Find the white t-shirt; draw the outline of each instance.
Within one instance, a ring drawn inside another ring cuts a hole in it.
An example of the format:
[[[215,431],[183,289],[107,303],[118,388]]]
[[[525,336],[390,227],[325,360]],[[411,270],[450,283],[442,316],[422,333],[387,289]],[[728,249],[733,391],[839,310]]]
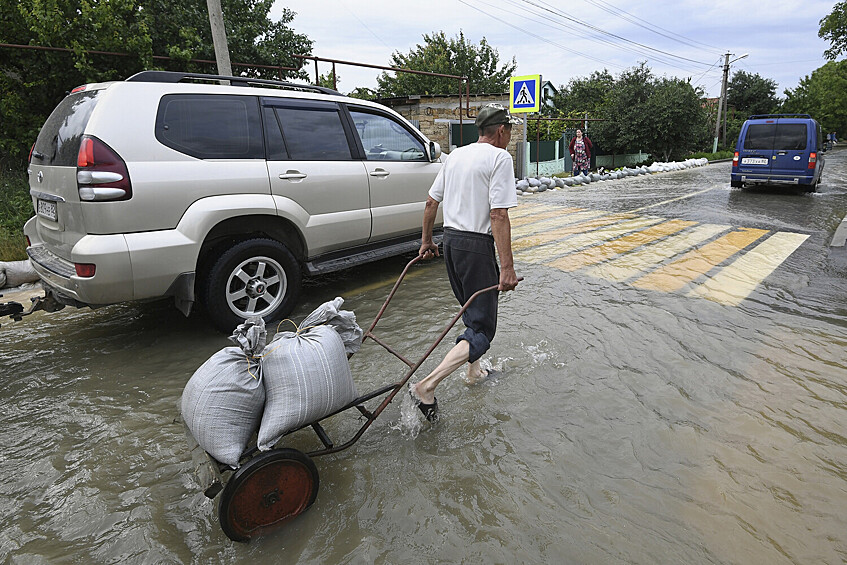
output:
[[[512,157],[508,152],[488,143],[474,143],[453,150],[447,157],[428,194],[435,200],[443,204],[444,226],[460,230],[487,234],[491,234],[490,209],[517,207],[517,199]]]

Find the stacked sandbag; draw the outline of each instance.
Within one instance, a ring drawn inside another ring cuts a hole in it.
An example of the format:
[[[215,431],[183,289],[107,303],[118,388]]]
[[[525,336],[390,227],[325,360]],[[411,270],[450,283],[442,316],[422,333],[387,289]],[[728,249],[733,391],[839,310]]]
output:
[[[267,345],[264,321],[258,317],[252,318],[238,327],[230,339],[239,347],[228,347],[216,353],[195,372],[184,389],[181,403],[182,415],[189,430],[200,446],[219,462],[237,468],[252,436],[258,429],[258,445],[261,451],[271,449],[285,433],[321,419],[352,402],[357,396],[347,356],[360,349],[363,333],[352,312],[340,310],[343,299],[337,298],[321,305],[305,318],[295,332],[280,332]]]
[[[21,260],[23,261],[0,262],[0,288],[9,287],[16,287],[27,283],[36,282],[41,279],[32,266],[29,260]]]
[[[187,427],[200,446],[216,460],[236,469],[249,441],[259,424],[266,398],[259,356],[266,346],[265,323],[261,317],[253,317],[237,327],[230,339],[236,346],[224,348],[216,353],[197,369],[186,385],[181,400],[181,413]]]

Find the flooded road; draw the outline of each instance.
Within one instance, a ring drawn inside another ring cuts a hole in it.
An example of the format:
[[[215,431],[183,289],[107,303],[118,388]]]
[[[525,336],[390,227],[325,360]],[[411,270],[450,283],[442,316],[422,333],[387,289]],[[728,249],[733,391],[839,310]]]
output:
[[[281,530],[241,545],[229,541],[219,528],[215,501],[206,500],[194,475],[177,407],[184,384],[203,361],[230,342],[210,329],[202,316],[185,319],[167,303],[41,313],[0,327],[2,386],[0,562],[18,563],[844,563],[847,554],[847,268],[828,242],[847,209],[847,152],[831,152],[818,194],[797,195],[787,191],[746,192],[729,189],[729,163],[524,197],[514,218],[548,214],[515,226],[517,272],[526,279],[516,291],[501,296],[498,335],[483,361],[502,371],[472,387],[456,373],[438,388],[441,422],[414,432],[400,424],[400,401],[395,401],[352,448],[317,459],[321,488],[313,508]],[[413,358],[421,354],[457,310],[441,261],[414,267],[378,328],[379,336]],[[307,284],[307,300],[291,316],[297,322],[319,304],[338,295],[367,327],[408,258],[397,258]],[[370,342],[350,360],[360,393],[394,381],[405,371],[401,363]],[[359,427],[355,416],[344,413],[325,426],[334,438]],[[300,432],[284,444],[306,451],[317,447],[312,432]],[[449,348],[460,324],[419,372],[423,377]],[[601,226],[584,223],[613,214],[627,215]],[[531,240],[562,229],[547,242]],[[569,215],[560,225],[537,226]]]

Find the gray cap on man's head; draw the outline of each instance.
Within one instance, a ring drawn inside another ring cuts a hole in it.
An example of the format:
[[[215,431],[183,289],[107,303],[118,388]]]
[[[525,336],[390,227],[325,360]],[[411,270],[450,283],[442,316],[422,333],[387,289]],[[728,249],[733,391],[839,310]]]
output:
[[[483,129],[488,126],[504,124],[519,124],[523,123],[521,119],[511,116],[506,108],[498,104],[490,104],[480,108],[475,123],[478,129]]]

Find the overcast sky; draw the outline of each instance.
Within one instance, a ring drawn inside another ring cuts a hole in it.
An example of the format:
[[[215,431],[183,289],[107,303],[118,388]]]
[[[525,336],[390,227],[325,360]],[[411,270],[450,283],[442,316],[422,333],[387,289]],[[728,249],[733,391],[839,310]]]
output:
[[[749,55],[731,64],[730,76],[739,69],[776,81],[779,96],[826,62],[821,53],[830,45],[818,37],[819,20],[831,12],[835,2],[815,0],[770,0],[766,2],[747,2],[735,0],[649,0],[424,0],[413,2],[390,0],[278,0],[269,15],[276,20],[284,6],[297,13],[290,26],[314,40],[313,56],[388,66],[394,51],[406,54],[422,41],[423,34],[440,31],[453,38],[461,30],[469,40],[477,44],[483,36],[499,52],[501,62],[517,59],[517,75],[540,74],[557,86],[604,69],[615,75],[645,60],[656,76],[689,78],[712,96],[719,96],[724,53],[732,53],[731,60],[745,53]],[[379,71],[338,65],[339,90],[346,93],[360,86],[374,88]],[[332,69],[326,62],[319,67],[322,74]]]

